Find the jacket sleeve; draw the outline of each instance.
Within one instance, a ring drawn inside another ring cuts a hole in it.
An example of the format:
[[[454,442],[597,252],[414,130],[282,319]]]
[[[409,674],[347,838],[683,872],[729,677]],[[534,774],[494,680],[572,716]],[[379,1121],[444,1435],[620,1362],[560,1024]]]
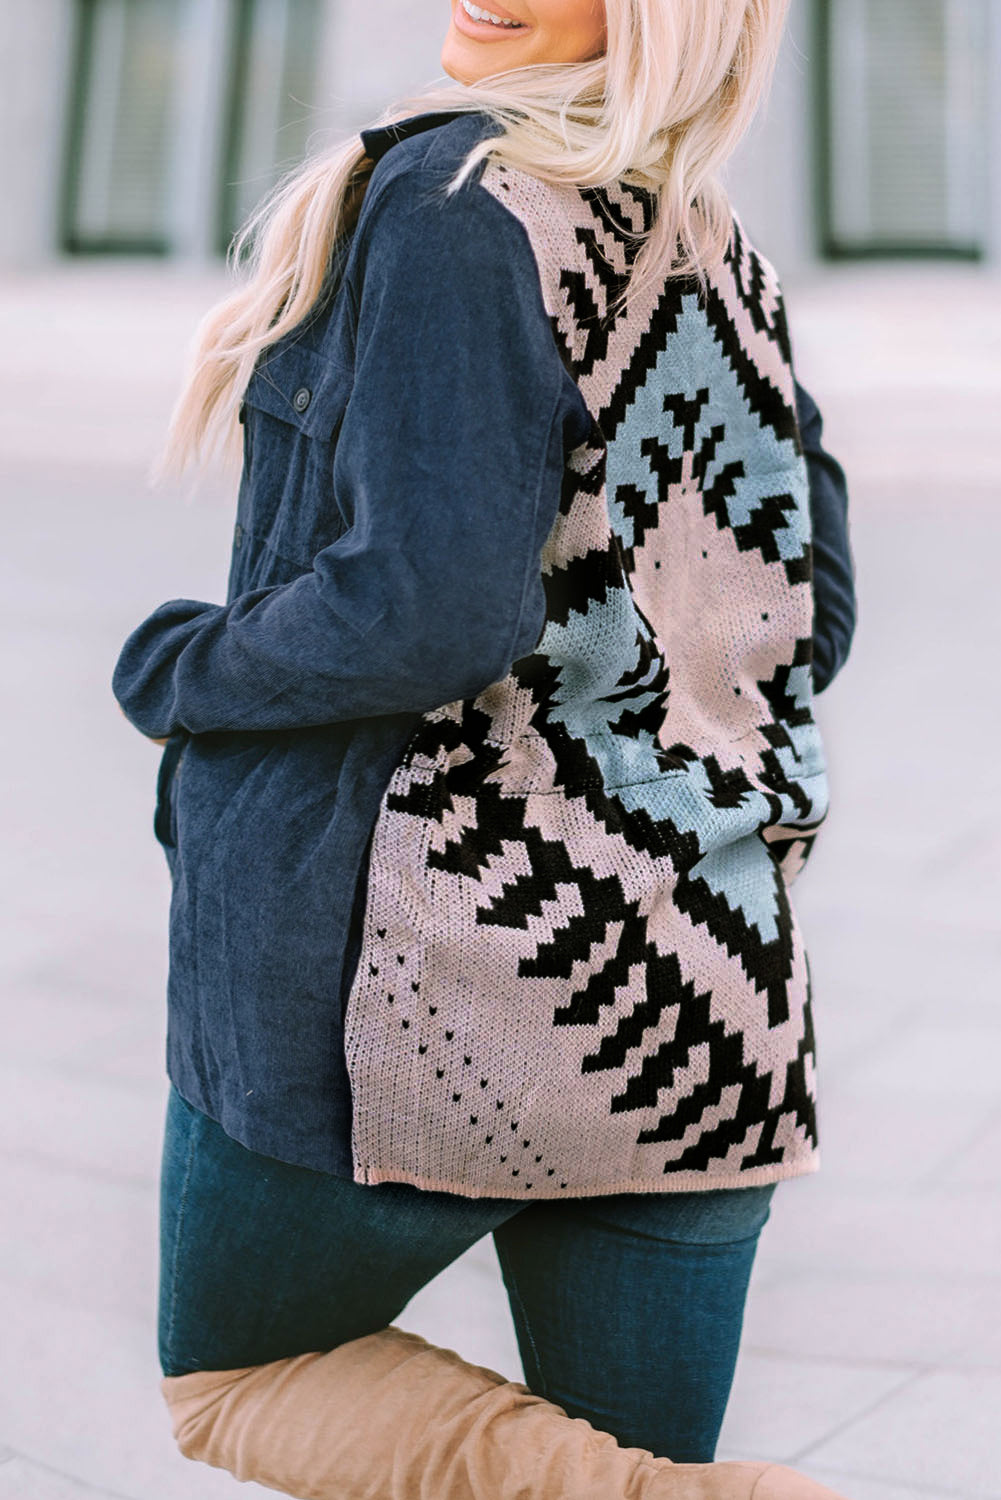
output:
[[[477,693],[506,675],[513,662],[536,646],[546,618],[540,554],[558,509],[566,452],[583,440],[588,420],[583,398],[559,358],[543,304],[534,255],[519,221],[475,182],[448,199],[436,191],[441,174],[415,164],[369,188],[344,285],[355,326],[355,374],[333,456],[331,486],[349,526],[315,558],[311,570],[290,583],[245,593],[224,606],[178,598],[161,605],[127,638],[114,671],[112,689],[130,721],[148,736],[219,730],[260,731],[312,726],[374,715],[430,709]]]
[[[796,393],[798,416],[810,481],[810,507],[813,536],[814,588],[813,687],[818,694],[831,683],[849,656],[857,615],[854,561],[850,543],[847,484],[842,466],[821,445],[823,425],[821,415],[811,396],[797,382]]]

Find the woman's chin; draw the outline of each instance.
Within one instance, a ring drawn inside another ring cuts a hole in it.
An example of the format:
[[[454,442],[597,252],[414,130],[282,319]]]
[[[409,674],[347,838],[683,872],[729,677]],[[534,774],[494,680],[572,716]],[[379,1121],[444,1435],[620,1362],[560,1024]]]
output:
[[[464,67],[461,61],[456,55],[454,50],[446,43],[441,56],[441,65],[444,72],[457,83],[468,86],[475,81],[475,74],[471,74],[468,67]]]
[[[494,38],[488,35],[484,37],[471,35],[465,30],[461,20],[457,22],[453,15],[442,49],[441,64],[445,72],[461,83],[469,84],[497,73],[517,68],[528,60],[525,47],[517,43],[528,37],[532,28],[526,28],[518,36]]]
[[[454,33],[450,33],[444,45],[441,56],[441,65],[444,71],[458,83],[469,86],[497,71],[499,64],[490,67],[477,52],[475,43],[471,44]]]

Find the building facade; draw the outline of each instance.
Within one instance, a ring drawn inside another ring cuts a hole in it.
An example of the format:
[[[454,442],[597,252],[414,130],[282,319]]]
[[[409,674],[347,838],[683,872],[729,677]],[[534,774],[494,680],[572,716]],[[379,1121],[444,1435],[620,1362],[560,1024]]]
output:
[[[61,255],[140,254],[202,259],[223,254],[232,234],[284,169],[375,117],[389,100],[442,76],[438,59],[448,0],[207,0],[33,0],[30,6],[0,0],[0,61],[6,86],[0,93],[0,154],[6,207],[0,219],[0,265],[21,267]],[[755,238],[787,273],[831,256],[959,256],[1001,265],[1001,5],[995,0],[793,0],[788,35],[770,104],[730,168],[731,194]]]

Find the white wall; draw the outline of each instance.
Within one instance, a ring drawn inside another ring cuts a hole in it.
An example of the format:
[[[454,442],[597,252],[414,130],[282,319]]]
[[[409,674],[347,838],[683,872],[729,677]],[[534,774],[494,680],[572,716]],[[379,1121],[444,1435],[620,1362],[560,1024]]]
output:
[[[341,132],[354,130],[374,119],[394,100],[433,81],[450,82],[441,69],[440,54],[449,16],[447,0],[328,0],[327,21],[320,75],[326,82],[315,102],[329,117],[332,125]]]
[[[0,265],[13,267],[33,264],[53,254],[57,243],[58,209],[66,113],[69,97],[69,70],[73,9],[72,0],[0,0],[0,185],[3,207],[0,217]]]

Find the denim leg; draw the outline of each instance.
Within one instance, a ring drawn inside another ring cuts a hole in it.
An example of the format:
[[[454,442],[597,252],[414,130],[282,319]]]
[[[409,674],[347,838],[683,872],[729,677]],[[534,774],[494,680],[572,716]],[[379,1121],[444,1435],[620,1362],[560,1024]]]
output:
[[[246,1149],[171,1088],[167,1105],[160,1188],[159,1360],[164,1375],[239,1368],[334,1347],[389,1325],[418,1290],[492,1228],[525,1208],[514,1200],[477,1199],[420,1190],[406,1183],[366,1185],[281,1162]]]
[[[610,1195],[534,1205],[494,1229],[493,1234],[512,1311],[527,1384],[534,1391],[615,1436],[622,1445],[642,1447],[678,1463],[711,1463],[736,1368],[748,1284],[760,1232],[768,1217],[774,1185],[680,1193]]]

